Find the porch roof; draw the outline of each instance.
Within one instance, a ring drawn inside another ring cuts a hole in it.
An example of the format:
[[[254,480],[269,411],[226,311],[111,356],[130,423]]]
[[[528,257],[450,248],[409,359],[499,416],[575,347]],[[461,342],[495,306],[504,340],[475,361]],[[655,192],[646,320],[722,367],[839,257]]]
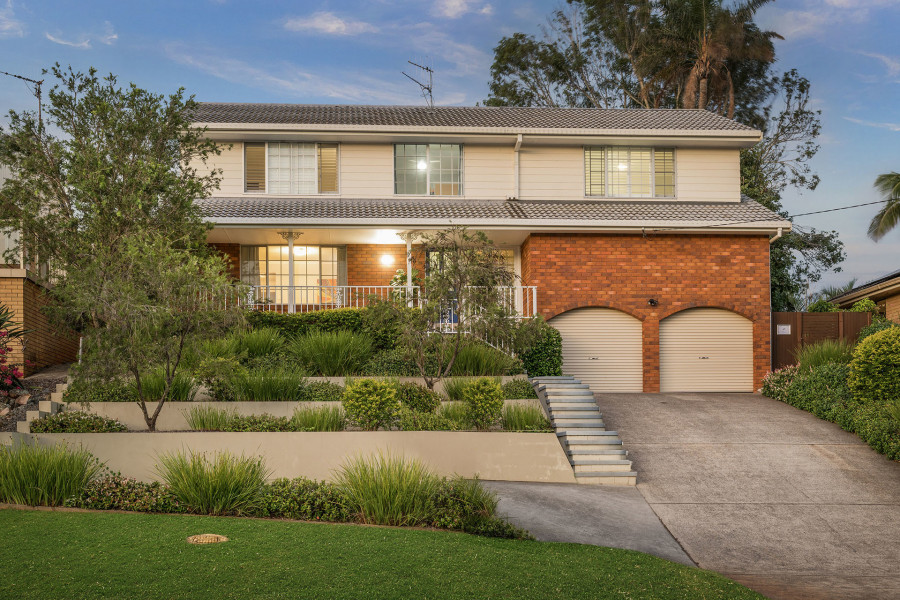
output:
[[[531,201],[465,200],[457,198],[394,199],[361,199],[306,197],[214,197],[197,201],[209,221],[222,226],[297,226],[444,227],[451,223],[464,226],[537,230],[558,228],[591,230],[606,229],[673,231],[686,230],[775,232],[780,228],[788,230],[791,223],[758,203],[746,198],[740,202],[582,201]]]

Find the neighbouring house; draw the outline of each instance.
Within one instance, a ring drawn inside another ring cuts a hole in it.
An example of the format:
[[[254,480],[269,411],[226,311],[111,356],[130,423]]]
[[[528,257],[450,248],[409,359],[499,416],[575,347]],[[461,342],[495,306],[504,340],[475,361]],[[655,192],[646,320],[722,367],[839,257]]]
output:
[[[865,298],[869,298],[879,307],[882,314],[892,321],[900,322],[900,269],[884,276],[854,288],[847,292],[829,300],[836,304],[842,309],[848,309],[855,303]]]
[[[46,289],[43,283],[47,265],[39,264],[20,253],[10,257],[11,252],[18,244],[18,232],[0,232],[0,302],[10,309],[13,319],[28,331],[21,343],[17,341],[10,344],[10,352],[6,357],[11,364],[21,365],[26,376],[49,365],[71,362],[77,357],[78,338],[73,335],[61,334],[52,324],[42,310],[49,300],[45,293]],[[0,164],[0,187],[10,175],[9,167]]]
[[[508,295],[523,316],[541,315],[562,333],[565,371],[591,384],[596,391],[637,392],[678,391],[753,391],[770,368],[769,243],[791,224],[740,193],[739,151],[758,143],[762,133],[704,110],[615,110],[535,108],[369,106],[201,103],[193,118],[223,149],[212,165],[224,172],[219,192],[198,202],[214,226],[207,241],[229,257],[233,276],[251,286],[255,308],[296,311],[357,305],[371,294],[387,295],[397,269],[421,271],[435,261],[415,246],[415,233],[462,225],[483,231],[505,252],[519,284]]]

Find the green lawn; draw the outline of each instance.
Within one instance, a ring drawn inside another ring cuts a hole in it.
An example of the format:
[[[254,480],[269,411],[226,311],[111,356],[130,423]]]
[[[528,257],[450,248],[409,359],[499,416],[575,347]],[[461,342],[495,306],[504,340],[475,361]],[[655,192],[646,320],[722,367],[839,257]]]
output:
[[[0,510],[0,529],[4,538],[0,551],[5,567],[0,583],[0,598],[34,599],[71,598],[367,598],[610,598],[687,599],[762,598],[757,594],[716,574],[683,566],[637,552],[580,545],[496,540],[456,533],[355,526],[190,516]],[[232,539],[228,543],[196,546],[186,543],[185,537],[200,533],[218,533]]]

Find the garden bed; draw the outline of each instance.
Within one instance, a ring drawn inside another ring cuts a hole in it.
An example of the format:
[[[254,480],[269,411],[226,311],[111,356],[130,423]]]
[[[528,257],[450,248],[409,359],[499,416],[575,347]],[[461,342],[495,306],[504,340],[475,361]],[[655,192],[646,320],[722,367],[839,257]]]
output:
[[[433,467],[437,474],[447,476],[458,475],[492,480],[576,483],[573,472],[555,433],[484,432],[464,431],[383,431],[365,432],[343,431],[339,432],[276,432],[254,433],[209,432],[108,433],[0,434],[0,444],[32,438],[43,444],[65,443],[74,447],[83,446],[112,470],[143,481],[156,481],[155,465],[159,454],[178,451],[213,452],[228,449],[231,453],[263,456],[272,471],[272,478],[305,478],[330,481],[335,469],[352,457],[387,452],[419,459]]]

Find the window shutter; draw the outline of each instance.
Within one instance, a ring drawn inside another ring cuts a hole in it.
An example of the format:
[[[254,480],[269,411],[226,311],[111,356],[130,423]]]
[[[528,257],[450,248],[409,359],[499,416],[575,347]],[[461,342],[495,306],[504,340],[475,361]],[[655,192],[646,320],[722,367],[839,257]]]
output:
[[[245,158],[245,192],[262,192],[266,191],[266,173],[265,142],[244,142]]]
[[[338,149],[337,144],[318,144],[318,189],[319,193],[338,193]]]

